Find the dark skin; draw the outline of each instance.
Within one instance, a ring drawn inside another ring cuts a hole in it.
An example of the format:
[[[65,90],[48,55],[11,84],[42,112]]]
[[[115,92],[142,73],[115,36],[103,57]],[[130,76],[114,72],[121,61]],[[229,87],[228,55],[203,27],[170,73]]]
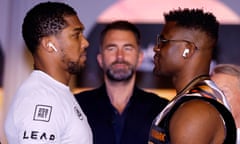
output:
[[[49,36],[45,37],[42,38],[36,52],[35,51],[34,58],[35,68],[42,71],[46,73],[58,81],[66,85],[68,85],[72,75],[76,72],[80,71],[84,66],[84,64],[86,60],[86,48],[87,48],[89,44],[85,37],[83,35],[84,26],[83,25],[80,21],[77,16],[73,15],[74,16],[65,16],[65,20],[66,20],[68,24],[69,25],[56,35]],[[49,43],[53,44],[57,50],[57,52],[51,47],[48,45]]]
[[[178,94],[191,80],[200,75],[207,75],[209,72],[210,61],[211,61],[212,44],[209,37],[203,32],[198,30],[192,29],[188,29],[181,27],[177,26],[175,22],[167,22],[164,26],[161,36],[166,39],[177,40],[186,40],[192,43],[184,42],[185,41],[173,42],[173,41],[160,45],[160,48],[155,47],[154,51],[156,53],[154,57],[155,67],[154,72],[159,75],[161,74],[171,76],[174,85]],[[181,105],[175,112],[172,117],[170,121],[170,128],[169,128],[171,144],[218,144],[223,143],[225,136],[224,129],[224,125],[219,113],[213,106],[206,102],[201,100],[191,100]],[[183,55],[185,49],[189,49],[189,53],[184,56]]]

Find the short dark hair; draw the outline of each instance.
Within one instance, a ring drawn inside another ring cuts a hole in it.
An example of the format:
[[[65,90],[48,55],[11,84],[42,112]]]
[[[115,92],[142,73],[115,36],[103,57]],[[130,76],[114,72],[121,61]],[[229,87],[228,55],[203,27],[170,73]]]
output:
[[[34,53],[42,37],[58,34],[61,30],[65,28],[67,25],[66,21],[64,19],[65,16],[73,15],[77,15],[76,11],[73,8],[66,4],[57,2],[43,2],[45,3],[40,3],[32,8],[26,15],[22,26],[22,34],[26,44],[31,53]]]
[[[209,12],[205,12],[201,9],[189,9],[187,8],[183,9],[179,8],[178,10],[174,10],[164,14],[165,20],[167,22],[171,21],[175,21],[177,25],[182,27],[196,29],[204,32],[214,40],[214,43],[216,43],[218,36],[219,23],[216,19],[216,18],[213,14]]]
[[[103,40],[107,32],[111,30],[125,30],[133,32],[135,36],[137,43],[140,44],[140,33],[137,27],[133,24],[127,21],[123,20],[117,20],[119,21],[115,21],[109,24],[107,24],[107,25],[103,30],[100,35],[100,43],[102,46]]]

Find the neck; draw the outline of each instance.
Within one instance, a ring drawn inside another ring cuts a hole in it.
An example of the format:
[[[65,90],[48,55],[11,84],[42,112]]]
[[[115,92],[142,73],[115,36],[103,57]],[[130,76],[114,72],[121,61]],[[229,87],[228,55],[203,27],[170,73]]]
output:
[[[198,82],[202,80],[210,78],[209,77],[209,75],[199,75],[194,78],[190,80],[188,80],[188,81],[184,86],[183,88],[177,89],[177,95],[180,95],[187,92],[189,89],[190,88]]]
[[[121,113],[123,112],[131,97],[133,93],[134,85],[134,79],[129,80],[131,81],[125,82],[111,82],[107,80],[105,80],[107,92],[112,105],[117,109],[119,113]]]
[[[68,86],[71,79],[71,74],[64,68],[59,64],[58,59],[58,58],[43,50],[45,48],[39,48],[39,49],[34,56],[34,69],[39,70],[40,70],[46,73],[56,80]]]
[[[71,79],[71,77],[72,75],[66,72],[61,72],[62,70],[55,67],[54,69],[54,67],[41,65],[42,66],[34,65],[34,70],[39,70],[44,72],[50,76],[54,79],[68,86]]]

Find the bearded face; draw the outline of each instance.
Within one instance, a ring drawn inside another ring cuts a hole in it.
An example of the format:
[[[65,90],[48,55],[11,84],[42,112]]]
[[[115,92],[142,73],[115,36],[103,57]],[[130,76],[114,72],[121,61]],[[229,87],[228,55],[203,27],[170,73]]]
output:
[[[106,68],[105,72],[108,79],[112,80],[113,81],[123,81],[131,79],[133,76],[134,70],[134,66],[133,66],[129,63],[125,61],[119,62],[121,61],[116,61],[112,63],[113,64],[109,66],[111,67]]]

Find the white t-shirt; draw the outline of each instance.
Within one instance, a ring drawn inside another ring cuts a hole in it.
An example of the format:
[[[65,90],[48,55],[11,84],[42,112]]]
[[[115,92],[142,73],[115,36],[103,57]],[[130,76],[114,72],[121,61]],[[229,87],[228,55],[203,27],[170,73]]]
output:
[[[9,144],[67,144],[92,144],[93,142],[92,133],[86,117],[74,97],[69,88],[65,85],[55,80],[45,73],[40,71],[33,71],[29,78],[23,83],[13,98],[13,102],[9,110],[5,123],[5,130],[8,141]]]

